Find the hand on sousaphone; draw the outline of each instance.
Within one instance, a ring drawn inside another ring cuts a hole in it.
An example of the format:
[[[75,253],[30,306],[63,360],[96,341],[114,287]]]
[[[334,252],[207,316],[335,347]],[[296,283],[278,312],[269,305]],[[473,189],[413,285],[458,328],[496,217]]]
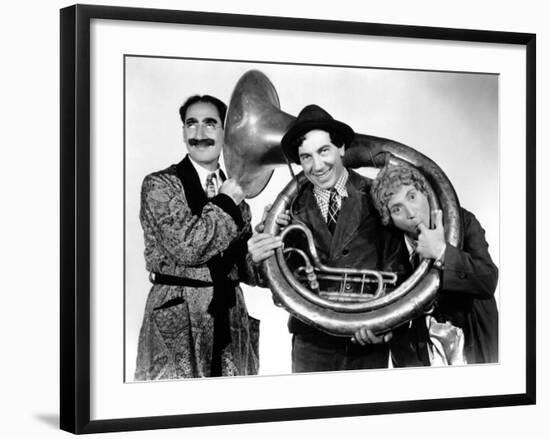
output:
[[[271,203],[264,208],[261,222],[255,226],[253,236],[248,241],[248,250],[252,257],[252,261],[256,264],[260,263],[273,255],[275,250],[282,245],[282,240],[279,236],[275,236],[268,233],[264,233],[264,225],[266,217],[272,206]],[[278,215],[276,219],[276,224],[283,228],[287,226],[290,222],[290,218],[289,211],[287,210]]]
[[[362,327],[354,333],[351,339],[352,342],[359,344],[363,346],[371,344],[376,344],[387,343],[391,340],[393,335],[391,331],[385,333],[378,336],[374,334],[371,330],[365,327]]]

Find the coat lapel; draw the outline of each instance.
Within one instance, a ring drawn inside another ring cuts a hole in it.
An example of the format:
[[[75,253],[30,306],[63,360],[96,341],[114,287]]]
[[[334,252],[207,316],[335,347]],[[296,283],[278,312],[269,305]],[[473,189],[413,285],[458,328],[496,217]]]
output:
[[[369,187],[361,176],[348,168],[349,176],[346,186],[348,197],[343,200],[334,235],[331,234],[318,206],[313,191],[312,183],[307,182],[303,189],[302,199],[294,214],[297,219],[309,225],[315,239],[315,244],[319,252],[325,254],[330,258],[339,254],[344,247],[354,238],[359,227],[369,218],[371,211],[368,200]]]
[[[198,175],[187,154],[182,161],[176,165],[176,173],[182,184],[187,202],[193,215],[201,215],[203,207],[208,203],[208,199],[203,189]]]
[[[353,239],[357,230],[369,216],[370,210],[365,194],[368,189],[364,183],[363,179],[353,171],[349,170],[349,176],[346,188],[349,196],[343,199],[333,239],[332,240],[330,250],[331,255],[336,255]]]
[[[294,213],[297,219],[305,223],[310,228],[315,240],[315,245],[319,253],[326,254],[328,255],[332,236],[329,231],[326,223],[323,218],[320,210],[314,195],[312,185],[308,182],[306,187],[304,188],[303,201],[300,208]]]

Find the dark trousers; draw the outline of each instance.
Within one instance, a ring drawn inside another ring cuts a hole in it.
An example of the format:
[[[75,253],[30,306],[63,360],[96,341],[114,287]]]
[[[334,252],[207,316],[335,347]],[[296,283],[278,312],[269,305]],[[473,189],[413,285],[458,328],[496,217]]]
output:
[[[413,367],[430,366],[430,362],[427,345],[429,336],[424,317],[422,317],[405,324],[393,330],[393,336],[389,344],[393,367]]]
[[[309,372],[332,371],[383,368],[388,368],[389,350],[388,345],[384,343],[380,344],[363,346],[352,343],[348,337],[334,337],[326,335],[319,337],[317,332],[312,334],[294,334],[292,341],[292,372]]]

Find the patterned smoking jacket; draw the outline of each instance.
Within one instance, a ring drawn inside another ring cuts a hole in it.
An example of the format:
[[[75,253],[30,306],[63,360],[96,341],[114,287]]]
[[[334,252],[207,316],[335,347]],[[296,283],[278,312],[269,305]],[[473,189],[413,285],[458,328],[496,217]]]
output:
[[[182,182],[177,173],[178,167],[183,165],[186,172],[194,173],[198,182],[196,173],[187,156],[181,163],[146,176],[142,185],[140,219],[144,233],[146,270],[152,272],[212,283],[211,273],[207,264],[215,256],[227,251],[231,245],[244,244],[250,235],[250,207],[244,202],[237,207],[227,195],[220,194],[205,204],[200,215],[193,215]],[[213,345],[214,319],[209,310],[213,295],[213,287],[180,286],[153,284],[145,306],[143,322],[139,338],[135,378],[139,380],[166,379],[209,376]],[[235,282],[235,304],[229,311],[231,342],[223,351],[222,362],[222,375],[238,375],[255,374],[258,370],[258,358],[259,322],[248,315],[243,296],[238,281],[254,284],[255,280],[252,265],[242,258],[235,258],[227,277]],[[193,190],[202,190],[199,183]]]

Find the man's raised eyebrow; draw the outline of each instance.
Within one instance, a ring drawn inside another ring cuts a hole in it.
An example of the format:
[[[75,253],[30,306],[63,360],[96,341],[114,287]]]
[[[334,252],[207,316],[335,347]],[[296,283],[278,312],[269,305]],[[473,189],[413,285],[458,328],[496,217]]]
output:
[[[186,118],[185,123],[195,122],[199,122],[198,121],[195,117],[188,117],[190,118]]]
[[[207,117],[203,119],[203,122],[208,123],[212,123],[217,124],[218,122],[218,120],[214,118],[210,117]]]
[[[388,203],[388,208],[391,209],[395,207],[398,207],[402,205],[404,203],[398,202],[391,204],[389,201]]]

